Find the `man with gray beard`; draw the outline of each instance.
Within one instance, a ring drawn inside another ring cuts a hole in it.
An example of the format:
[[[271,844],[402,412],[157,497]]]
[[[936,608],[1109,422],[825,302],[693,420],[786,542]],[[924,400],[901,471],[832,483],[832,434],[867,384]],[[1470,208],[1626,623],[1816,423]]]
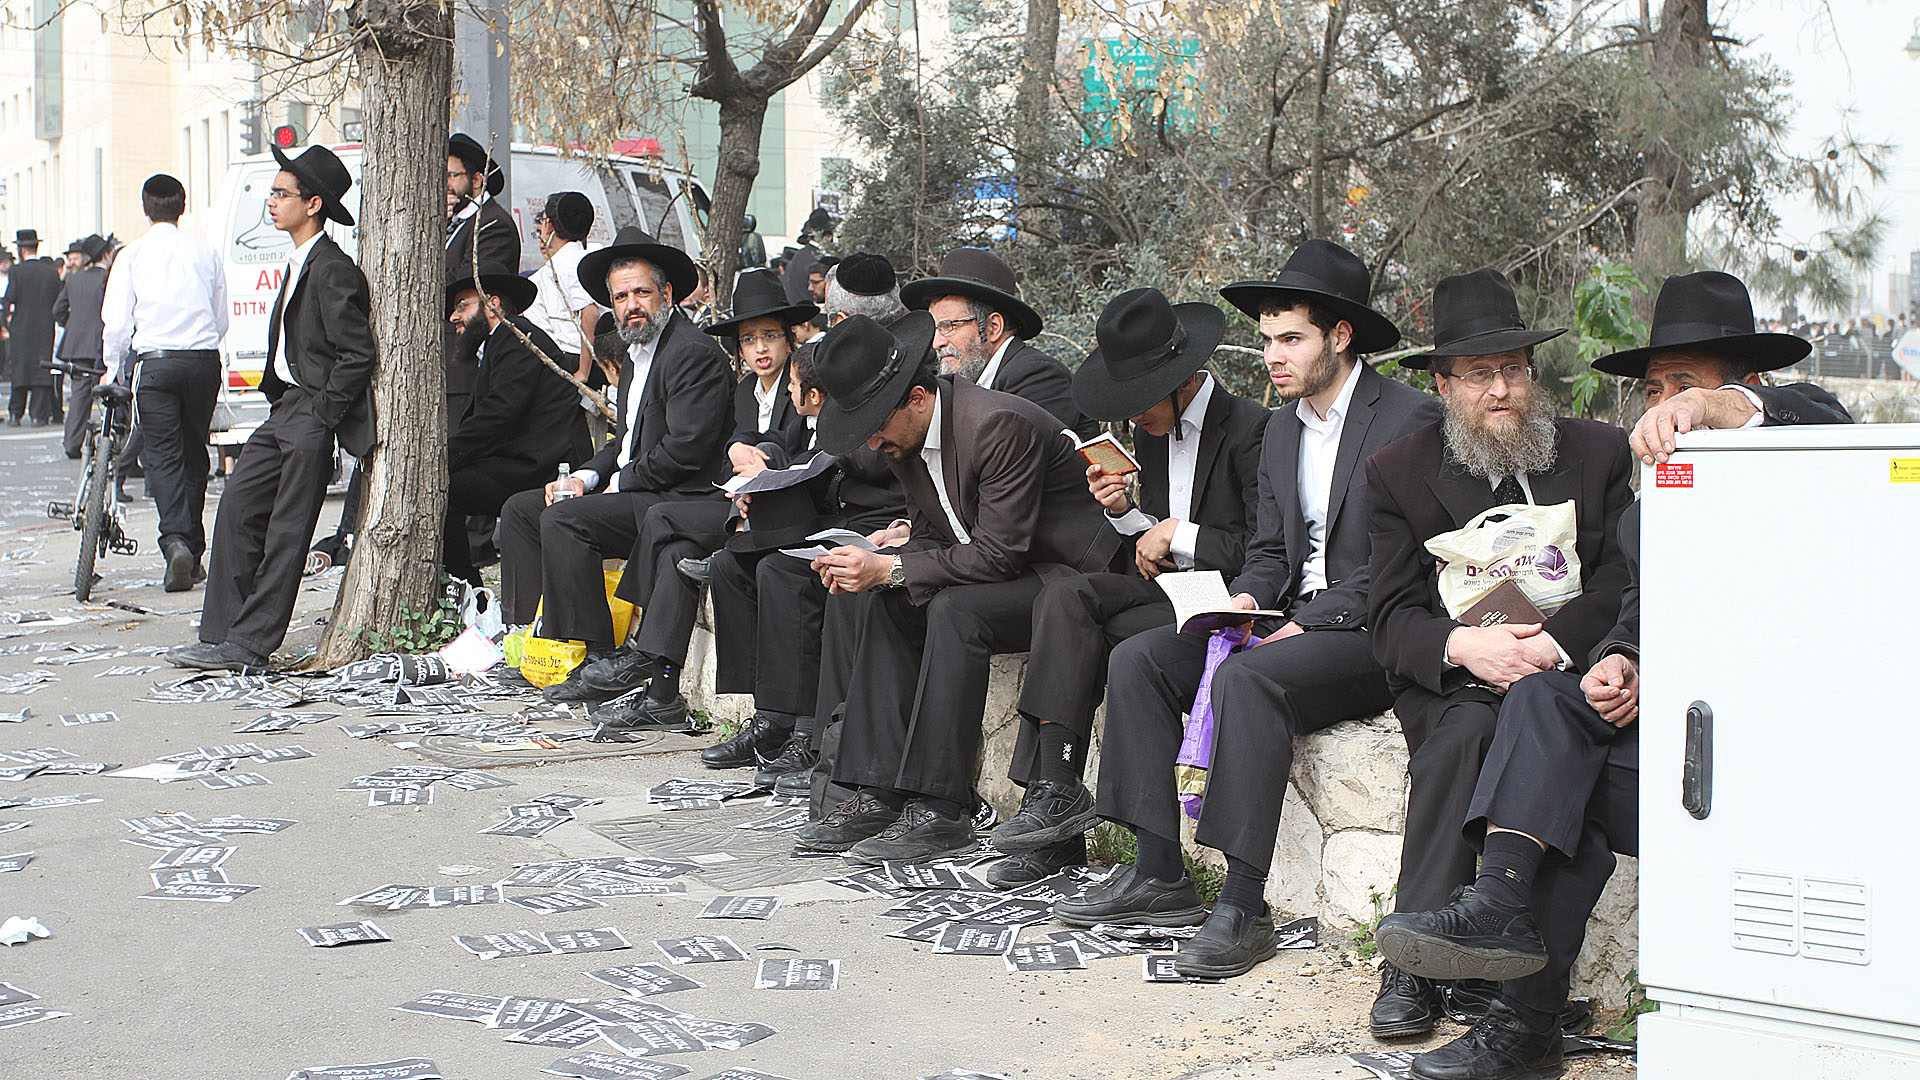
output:
[[[1526,330],[1507,279],[1493,269],[1443,279],[1434,289],[1435,349],[1402,362],[1405,367],[1432,370],[1445,419],[1388,445],[1368,461],[1371,549],[1368,618],[1374,653],[1384,667],[1411,756],[1409,793],[1395,911],[1429,911],[1446,905],[1455,889],[1474,882],[1475,853],[1460,831],[1508,686],[1537,671],[1576,670],[1613,625],[1629,575],[1616,523],[1631,501],[1632,462],[1626,433],[1610,425],[1553,415],[1550,397],[1537,383],[1532,349],[1560,332]],[[1463,528],[1494,507],[1553,507],[1573,503],[1581,592],[1539,622],[1468,626],[1454,619],[1441,599],[1439,563],[1426,544]],[[1401,1037],[1427,1034],[1442,1009],[1442,986],[1387,965],[1372,1017],[1375,1036]],[[1491,986],[1453,988],[1485,1009]]]

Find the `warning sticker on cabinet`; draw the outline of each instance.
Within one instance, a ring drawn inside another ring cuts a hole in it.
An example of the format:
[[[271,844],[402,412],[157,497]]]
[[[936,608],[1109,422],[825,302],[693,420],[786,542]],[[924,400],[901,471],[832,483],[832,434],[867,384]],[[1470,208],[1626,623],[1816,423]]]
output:
[[[1891,458],[1890,463],[1890,481],[1896,483],[1920,483],[1920,458]]]
[[[1657,488],[1690,488],[1694,487],[1693,464],[1667,462],[1655,465],[1655,484]]]

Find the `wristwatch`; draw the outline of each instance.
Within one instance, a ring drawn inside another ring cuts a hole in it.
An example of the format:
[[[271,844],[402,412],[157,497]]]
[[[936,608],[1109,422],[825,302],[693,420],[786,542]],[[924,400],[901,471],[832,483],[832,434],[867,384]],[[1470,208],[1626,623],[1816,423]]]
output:
[[[902,557],[896,554],[892,559],[884,584],[889,587],[903,587],[906,582]]]

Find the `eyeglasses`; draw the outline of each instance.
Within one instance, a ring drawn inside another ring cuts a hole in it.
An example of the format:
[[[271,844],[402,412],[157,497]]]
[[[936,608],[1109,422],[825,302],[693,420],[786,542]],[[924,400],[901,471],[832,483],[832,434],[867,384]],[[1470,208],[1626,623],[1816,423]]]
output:
[[[1483,390],[1491,386],[1496,375],[1502,377],[1509,386],[1520,385],[1532,382],[1534,373],[1533,364],[1512,364],[1497,368],[1478,368],[1459,374],[1448,373],[1448,377],[1464,383],[1469,387],[1476,390]]]
[[[951,336],[954,330],[958,327],[978,321],[976,317],[968,317],[959,319],[943,320],[934,323],[936,331],[940,336]]]
[[[297,200],[301,198],[298,192],[276,187],[268,191],[266,197],[268,201]]]
[[[771,345],[788,340],[785,332],[768,330],[753,334],[741,334],[738,339],[741,346],[760,344]]]

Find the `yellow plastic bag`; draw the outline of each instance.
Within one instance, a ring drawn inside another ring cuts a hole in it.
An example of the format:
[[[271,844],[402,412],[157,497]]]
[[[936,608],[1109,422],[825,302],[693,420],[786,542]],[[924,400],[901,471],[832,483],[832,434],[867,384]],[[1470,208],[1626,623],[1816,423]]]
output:
[[[520,672],[529,683],[542,688],[564,680],[585,658],[586,644],[580,641],[551,639],[528,633],[522,653]],[[621,569],[603,570],[605,592],[613,625],[616,642],[624,642],[635,610],[635,606],[613,595],[621,575]],[[534,626],[540,626],[540,614],[544,606],[544,600],[537,610]]]

